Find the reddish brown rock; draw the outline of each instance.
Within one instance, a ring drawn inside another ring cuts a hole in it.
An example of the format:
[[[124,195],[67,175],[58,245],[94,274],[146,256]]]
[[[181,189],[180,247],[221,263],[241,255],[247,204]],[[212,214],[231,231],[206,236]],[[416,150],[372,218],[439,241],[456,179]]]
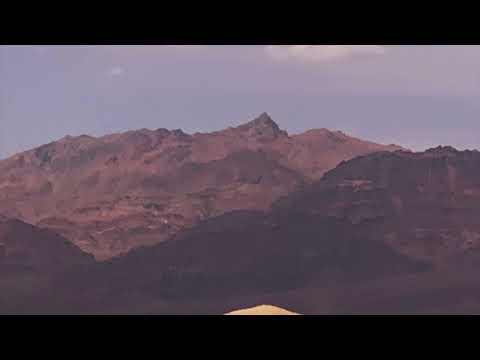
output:
[[[343,162],[320,180],[307,185],[275,202],[270,212],[242,210],[210,218],[191,228],[178,232],[167,241],[145,248],[135,249],[123,256],[58,275],[52,282],[44,285],[46,290],[27,297],[23,295],[9,307],[0,307],[9,311],[84,313],[191,314],[224,313],[233,308],[249,306],[256,303],[274,303],[307,314],[393,314],[476,313],[480,308],[478,223],[480,176],[480,153],[473,151],[460,152],[448,147],[440,147],[421,153],[400,151],[370,154]],[[230,181],[231,167],[223,168],[223,160],[194,165],[206,184],[212,172],[219,173]],[[260,167],[267,152],[249,151],[229,155],[227,163],[234,161],[240,168],[244,160],[250,165],[255,162],[247,156],[254,156]],[[180,177],[164,186],[181,188],[195,186]],[[32,282],[28,279],[14,282],[26,289]],[[246,171],[246,182],[259,180]],[[11,293],[10,287],[3,287],[1,293]],[[187,175],[191,169],[187,166],[184,170]]]
[[[303,134],[290,136],[279,128],[266,113],[241,126],[206,134],[186,134],[179,130],[170,131],[165,129],[132,131],[95,138],[86,135],[75,137],[68,136],[60,140],[0,161],[0,212],[38,226],[55,230],[98,259],[106,259],[142,245],[150,245],[166,239],[182,229],[190,227],[203,219],[237,209],[267,210],[274,200],[291,192],[299,186],[321,178],[322,174],[343,160],[374,151],[399,149],[395,146],[385,146],[363,141],[323,129],[309,131]]]
[[[297,207],[301,203],[302,211],[321,217],[344,219],[370,230],[370,236],[388,244],[397,251],[409,256],[439,264],[450,257],[459,255],[466,250],[480,248],[480,226],[477,219],[480,214],[480,153],[476,151],[458,151],[450,147],[439,147],[420,153],[398,151],[389,153],[381,152],[360,157],[342,163],[303,193],[298,193],[279,202],[277,206],[286,208]]]

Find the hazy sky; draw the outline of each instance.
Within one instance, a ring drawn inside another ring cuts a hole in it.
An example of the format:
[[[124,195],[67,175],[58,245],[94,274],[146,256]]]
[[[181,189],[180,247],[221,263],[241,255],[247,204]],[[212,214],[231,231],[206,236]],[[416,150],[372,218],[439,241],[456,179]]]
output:
[[[0,158],[65,136],[86,134],[98,135],[140,128],[180,128],[187,132],[206,132],[240,124],[265,111],[283,128],[293,134],[311,128],[327,128],[343,131],[351,135],[383,143],[396,143],[418,150],[446,143],[461,148],[480,148],[480,46],[339,46],[0,46]]]

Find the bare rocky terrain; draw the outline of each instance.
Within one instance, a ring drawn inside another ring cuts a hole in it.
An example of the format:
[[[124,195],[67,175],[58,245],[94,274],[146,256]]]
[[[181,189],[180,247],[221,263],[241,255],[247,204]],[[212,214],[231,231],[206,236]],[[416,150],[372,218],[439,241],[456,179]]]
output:
[[[480,224],[480,152],[441,146],[422,152],[412,152],[356,140],[339,133],[322,130],[291,136],[280,130],[266,114],[244,125],[216,133],[188,135],[175,131],[162,131],[166,139],[140,151],[124,138],[143,139],[151,144],[155,132],[144,131],[115,135],[97,139],[68,139],[0,161],[1,176],[0,259],[0,313],[79,314],[221,314],[262,304],[270,304],[304,314],[480,314]],[[76,141],[83,144],[74,150],[68,148]],[[153,170],[144,162],[151,158]],[[185,157],[176,157],[182,150]]]
[[[204,221],[193,228],[184,230],[167,241],[151,247],[136,249],[126,255],[98,265],[94,282],[87,276],[79,275],[75,284],[85,289],[93,284],[98,289],[114,289],[110,311],[138,313],[224,313],[235,309],[266,303],[288,308],[303,314],[431,314],[446,313],[455,314],[480,312],[480,289],[477,280],[480,269],[480,244],[475,240],[478,232],[478,198],[480,156],[477,151],[458,151],[450,147],[439,147],[419,153],[401,151],[376,153],[358,157],[342,163],[320,179],[276,201],[269,212],[246,210],[232,212]]]
[[[54,230],[101,261],[122,254],[139,246],[156,244],[201,221],[230,211],[245,209],[268,210],[272,202],[302,186],[317,180],[341,161],[375,151],[401,149],[394,145],[385,146],[350,137],[340,132],[321,129],[290,136],[265,113],[255,119],[240,126],[211,133],[186,134],[180,130],[145,129],[95,138],[90,136],[67,137],[0,161],[0,213],[40,227]]]

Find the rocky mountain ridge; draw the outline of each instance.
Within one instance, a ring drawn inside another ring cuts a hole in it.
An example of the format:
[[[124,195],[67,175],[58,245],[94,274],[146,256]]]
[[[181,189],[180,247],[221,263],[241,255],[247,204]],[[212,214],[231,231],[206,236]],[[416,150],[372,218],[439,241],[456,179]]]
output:
[[[322,129],[291,136],[281,128],[264,112],[256,118],[242,125],[211,133],[187,134],[180,130],[157,129],[151,130],[143,129],[98,137],[84,135],[75,137],[67,136],[59,140],[13,156],[0,162],[0,213],[58,232],[85,251],[94,254],[97,259],[103,260],[125,253],[138,246],[155,244],[205,219],[235,210],[268,210],[272,202],[302,186],[318,179],[341,161],[374,151],[401,149],[395,145],[384,146],[349,137],[342,133]]]

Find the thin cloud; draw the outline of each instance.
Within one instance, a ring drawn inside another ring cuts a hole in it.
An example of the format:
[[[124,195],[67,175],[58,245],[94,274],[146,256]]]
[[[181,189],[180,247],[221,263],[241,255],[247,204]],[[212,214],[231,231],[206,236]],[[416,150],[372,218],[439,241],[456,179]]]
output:
[[[279,61],[284,61],[293,60],[314,63],[330,62],[359,55],[377,55],[385,53],[385,47],[378,45],[291,45],[287,46],[279,45],[270,45],[265,47],[266,53],[273,59]]]
[[[125,68],[124,68],[120,66],[117,66],[110,68],[108,72],[109,76],[113,77],[122,76],[126,72]]]

